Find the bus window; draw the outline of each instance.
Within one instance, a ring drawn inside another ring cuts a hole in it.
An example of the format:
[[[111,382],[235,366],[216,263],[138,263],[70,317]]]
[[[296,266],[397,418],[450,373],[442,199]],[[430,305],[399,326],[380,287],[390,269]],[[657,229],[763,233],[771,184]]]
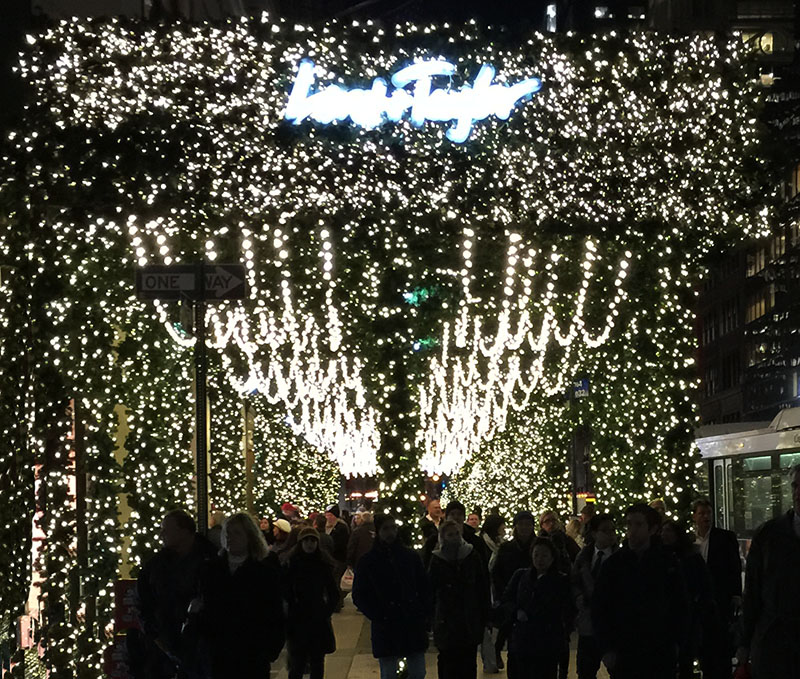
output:
[[[792,491],[791,486],[792,477],[790,475],[791,468],[800,463],[800,452],[794,452],[780,455],[780,471],[781,477],[780,481],[781,493],[781,513],[784,513],[793,507]]]
[[[723,528],[727,527],[725,522],[724,483],[723,461],[714,462],[713,474],[714,474],[714,502],[716,510],[715,525]]]
[[[741,537],[751,537],[756,528],[769,519],[773,518],[774,499],[772,477],[772,456],[762,456],[742,459],[736,459],[732,460],[733,474],[733,491],[734,525],[730,527]]]

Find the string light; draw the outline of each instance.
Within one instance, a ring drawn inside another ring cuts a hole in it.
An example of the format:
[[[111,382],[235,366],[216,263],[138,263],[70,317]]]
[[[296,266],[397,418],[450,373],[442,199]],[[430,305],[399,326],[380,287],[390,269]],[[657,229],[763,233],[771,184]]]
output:
[[[45,666],[71,676],[101,677],[102,640],[111,620],[112,582],[122,567],[133,573],[156,545],[160,516],[171,506],[193,507],[191,325],[182,305],[138,302],[130,296],[134,265],[242,261],[251,295],[243,303],[222,303],[211,309],[212,504],[225,510],[242,507],[242,401],[246,393],[255,410],[256,512],[271,513],[282,489],[305,509],[333,498],[338,474],[378,473],[382,507],[412,518],[424,469],[455,472],[448,489],[462,500],[507,509],[566,506],[569,475],[564,448],[578,423],[593,428],[592,473],[607,508],[655,493],[673,503],[692,488],[693,366],[692,310],[700,258],[723,240],[766,233],[770,217],[754,90],[743,68],[741,46],[705,36],[657,37],[649,34],[510,37],[482,27],[341,25],[293,26],[265,19],[214,26],[137,24],[112,20],[63,22],[31,38],[17,70],[31,88],[25,129],[11,133],[3,146],[1,253],[26,285],[1,291],[0,381],[15,401],[1,410],[0,470],[10,481],[0,517],[3,544],[16,545],[1,556],[0,610],[19,613],[30,578],[33,467],[42,464],[41,518],[48,535],[38,567],[45,581]],[[304,59],[313,59],[319,82],[350,87],[438,57],[454,65],[452,88],[462,88],[488,63],[496,68],[493,83],[512,86],[536,74],[543,88],[505,120],[491,115],[474,125],[462,145],[447,138],[448,122],[400,120],[369,130],[345,122],[288,124],[284,119],[291,83]],[[89,566],[78,574],[90,588],[72,593],[68,573],[75,567],[68,404],[77,393],[87,425]],[[592,378],[592,397],[569,409],[559,392],[579,372]],[[90,625],[68,614],[90,611],[90,599],[98,612]],[[433,292],[412,305],[403,295],[424,288]]]

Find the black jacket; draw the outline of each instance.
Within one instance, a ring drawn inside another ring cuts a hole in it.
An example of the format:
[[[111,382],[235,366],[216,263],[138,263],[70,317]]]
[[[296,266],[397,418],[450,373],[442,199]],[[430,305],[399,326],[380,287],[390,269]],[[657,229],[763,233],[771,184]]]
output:
[[[339,518],[329,534],[333,542],[333,548],[332,555],[333,559],[341,564],[345,563],[347,559],[347,550],[350,533],[348,526]]]
[[[182,558],[170,549],[162,549],[146,562],[138,578],[137,589],[141,618],[145,634],[153,641],[160,640],[174,656],[181,658],[194,651],[186,648],[181,631],[186,618],[190,602],[199,595],[201,576],[207,562],[215,556],[213,545],[204,537],[197,535],[191,551]]]
[[[440,651],[469,646],[476,646],[482,641],[484,629],[488,621],[490,604],[488,572],[481,556],[469,544],[465,543],[458,559],[452,561],[446,560],[439,549],[435,550],[432,555],[429,572],[434,598],[433,630],[434,642]]]
[[[794,512],[790,511],[783,516],[765,523],[754,535],[747,559],[745,589],[743,605],[743,645],[749,647],[755,677],[762,679],[784,679],[800,677],[800,577],[800,541],[793,528]]]
[[[528,543],[523,543],[516,537],[511,540],[500,545],[497,554],[491,573],[492,584],[496,600],[500,599],[514,574],[518,570],[532,567],[532,561],[530,549],[533,538]]]
[[[201,591],[203,599],[200,628],[202,637],[210,653],[214,678],[266,676],[270,665],[280,654],[285,638],[280,566],[276,554],[271,554],[262,561],[248,559],[231,574],[226,554],[209,562],[202,579]]]
[[[515,573],[502,596],[502,605],[508,620],[513,627],[508,653],[518,656],[560,656],[564,646],[567,632],[571,627],[574,609],[571,599],[569,577],[554,569],[540,578],[532,568],[525,568]],[[519,612],[524,613],[525,620],[519,620]]]
[[[354,604],[372,623],[371,635],[373,654],[376,658],[398,656],[425,651],[428,645],[427,623],[431,610],[431,588],[421,560],[417,553],[397,543],[390,545],[378,541],[356,564],[352,595]]]
[[[600,572],[592,603],[592,619],[595,636],[603,652],[613,651],[617,653],[620,670],[641,667],[644,676],[649,668],[664,668],[675,665],[678,646],[683,640],[688,623],[688,603],[686,586],[680,564],[675,556],[654,543],[650,548],[640,555],[625,546],[609,557]]]
[[[318,549],[313,554],[306,554],[298,544],[294,549],[284,569],[284,595],[288,606],[287,621],[287,638],[290,646],[300,646],[308,650],[313,654],[334,652],[336,647],[331,618],[339,600],[338,586],[333,576],[333,567],[325,553]]]
[[[365,554],[369,552],[372,547],[375,540],[375,530],[374,523],[370,521],[362,524],[355,528],[350,535],[347,548],[346,562],[347,566],[354,568]]]
[[[572,566],[581,549],[575,540],[560,530],[550,534],[543,530],[539,532],[539,537],[547,538],[551,540],[556,549],[558,557],[556,564],[557,570],[562,573],[567,575],[571,574]]]
[[[742,564],[740,556],[739,545],[735,533],[716,527],[712,527],[709,534],[708,552],[706,564],[710,574],[713,591],[718,613],[726,620],[731,621],[733,614],[733,597],[742,595]]]

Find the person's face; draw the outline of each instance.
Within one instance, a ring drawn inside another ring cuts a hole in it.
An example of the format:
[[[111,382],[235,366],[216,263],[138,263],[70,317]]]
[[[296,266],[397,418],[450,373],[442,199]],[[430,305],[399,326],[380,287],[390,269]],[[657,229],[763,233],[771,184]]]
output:
[[[523,519],[516,524],[514,529],[519,539],[525,542],[533,536],[534,528],[534,522],[530,519]]]
[[[270,530],[269,529],[269,520],[266,518],[262,518],[260,521],[259,526],[261,530],[265,532]]]
[[[702,535],[706,535],[710,530],[712,523],[712,511],[711,507],[702,505],[697,507],[693,515],[693,520],[697,529]]]
[[[453,508],[446,517],[446,518],[454,521],[460,525],[463,525],[465,521],[465,515],[463,511],[457,508]]]
[[[646,517],[640,513],[636,512],[628,515],[626,518],[626,535],[630,548],[634,550],[640,550],[648,547],[651,533]]]
[[[543,545],[537,545],[532,552],[532,557],[533,565],[538,574],[542,574],[548,571],[552,566],[554,561],[552,551],[547,547]]]
[[[173,518],[166,518],[162,521],[160,535],[163,547],[169,549],[180,549],[185,541],[185,531],[181,529]]]
[[[549,534],[551,534],[557,530],[557,520],[554,514],[547,514],[542,517],[541,524],[542,529]]]
[[[383,542],[390,544],[394,543],[396,541],[398,532],[396,522],[393,520],[386,520],[381,526],[378,532],[379,539]]]
[[[303,551],[308,554],[312,554],[317,550],[318,546],[318,540],[312,537],[305,537],[301,542],[301,547]]]
[[[227,549],[228,553],[234,556],[243,556],[247,554],[247,535],[244,528],[237,522],[233,522],[228,524],[226,531],[227,541]]]
[[[677,543],[677,535],[674,528],[671,524],[666,524],[662,526],[661,533],[661,539],[663,544],[668,547],[674,547]]]
[[[791,485],[793,500],[793,505],[795,514],[800,515],[800,471],[794,475],[792,480]]]
[[[437,519],[442,517],[442,511],[440,503],[438,500],[434,500],[429,504],[428,509],[429,513],[431,517]]]
[[[281,542],[285,541],[288,536],[288,534],[282,531],[278,526],[273,526],[273,534],[277,542]]]
[[[325,513],[326,523],[328,526],[332,526],[337,522],[337,518],[332,512],[328,512],[326,511]]]
[[[617,540],[616,528],[613,522],[609,521],[603,521],[600,525],[597,530],[593,532],[594,541],[596,546],[599,550],[603,550],[615,544]]]
[[[466,522],[467,524],[476,529],[479,527],[480,518],[477,514],[471,513]]]
[[[454,527],[449,527],[442,533],[442,541],[445,548],[452,548],[458,546],[461,542],[461,535],[458,529]]]
[[[504,537],[506,532],[506,528],[505,524],[500,524],[500,525],[497,532],[498,538],[502,538]]]
[[[359,514],[355,514],[353,518],[353,527],[357,527],[362,524],[362,516]]]

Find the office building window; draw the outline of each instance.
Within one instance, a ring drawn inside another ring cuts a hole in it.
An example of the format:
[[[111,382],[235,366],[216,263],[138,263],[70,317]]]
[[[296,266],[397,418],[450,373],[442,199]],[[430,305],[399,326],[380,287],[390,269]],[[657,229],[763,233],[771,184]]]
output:
[[[721,337],[736,330],[739,324],[738,313],[738,299],[733,299],[722,305],[720,314],[719,335]]]
[[[763,316],[773,308],[775,304],[775,285],[771,285],[751,296],[748,301],[746,316],[746,322],[749,323]]]
[[[800,242],[800,221],[790,223],[788,230],[789,230],[789,246],[792,247],[797,246]]]
[[[713,312],[704,316],[702,323],[702,344],[707,345],[714,341],[716,337],[716,314]]]
[[[737,386],[740,382],[741,376],[740,358],[738,354],[731,354],[723,358],[722,365],[722,376],[720,388],[723,390],[730,389]]]
[[[781,257],[786,251],[786,237],[785,233],[781,233],[774,236],[773,237],[770,242],[770,258],[774,261]]]
[[[765,268],[767,261],[767,256],[766,247],[762,246],[757,248],[754,252],[748,254],[747,276],[750,277],[760,273]]]
[[[792,198],[800,193],[800,164],[794,167],[792,172],[791,179],[788,186],[788,194],[787,198]]]
[[[706,397],[713,396],[718,391],[717,376],[717,372],[716,368],[710,368],[706,370],[703,382],[704,382],[704,390]]]

